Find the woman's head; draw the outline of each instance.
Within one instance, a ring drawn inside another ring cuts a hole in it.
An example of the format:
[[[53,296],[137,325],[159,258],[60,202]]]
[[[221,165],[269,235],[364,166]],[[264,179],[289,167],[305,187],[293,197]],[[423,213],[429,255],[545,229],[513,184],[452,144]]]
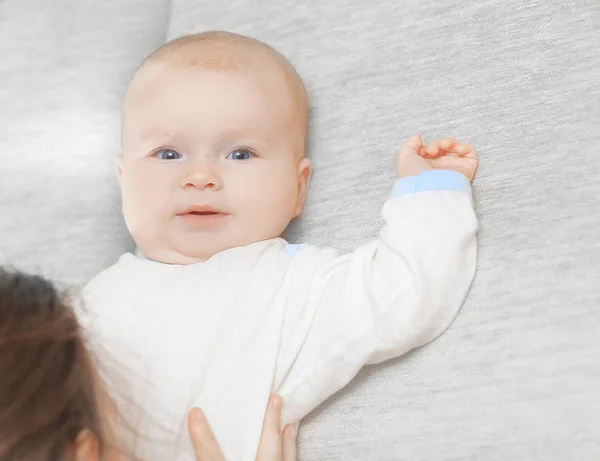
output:
[[[17,272],[10,272],[0,268],[0,461],[85,461],[99,459],[106,448],[108,419],[102,416],[106,411],[105,394],[101,387],[93,361],[84,344],[81,330],[73,309],[62,295],[46,279]]]

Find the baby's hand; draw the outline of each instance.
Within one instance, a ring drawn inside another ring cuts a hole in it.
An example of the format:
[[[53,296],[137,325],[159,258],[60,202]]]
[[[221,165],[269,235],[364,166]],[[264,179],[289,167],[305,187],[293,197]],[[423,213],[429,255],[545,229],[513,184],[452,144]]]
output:
[[[398,172],[398,178],[418,175],[426,170],[439,169],[451,170],[459,172],[466,176],[471,182],[478,166],[478,158],[476,152],[471,143],[459,143],[455,138],[445,138],[441,140],[433,141],[424,147],[421,135],[415,135],[406,142],[399,151]]]

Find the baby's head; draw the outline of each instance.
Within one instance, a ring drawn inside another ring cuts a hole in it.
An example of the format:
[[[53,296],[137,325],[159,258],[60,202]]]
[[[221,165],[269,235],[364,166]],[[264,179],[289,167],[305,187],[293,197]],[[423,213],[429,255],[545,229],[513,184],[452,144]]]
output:
[[[256,40],[227,32],[208,32],[177,39],[161,47],[144,61],[135,74],[126,95],[123,111],[122,146],[119,168],[124,214],[127,225],[141,252],[150,259],[173,264],[188,264],[203,261],[224,250],[280,236],[291,220],[301,213],[310,172],[310,162],[304,157],[308,112],[308,102],[304,85],[292,66],[275,50]]]

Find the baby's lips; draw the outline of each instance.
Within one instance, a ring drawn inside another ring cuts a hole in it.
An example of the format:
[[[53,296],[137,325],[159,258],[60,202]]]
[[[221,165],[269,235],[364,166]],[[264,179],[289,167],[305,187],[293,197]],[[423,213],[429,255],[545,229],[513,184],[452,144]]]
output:
[[[218,208],[211,205],[192,205],[182,210],[182,211],[176,214],[180,216],[191,214],[228,214]]]

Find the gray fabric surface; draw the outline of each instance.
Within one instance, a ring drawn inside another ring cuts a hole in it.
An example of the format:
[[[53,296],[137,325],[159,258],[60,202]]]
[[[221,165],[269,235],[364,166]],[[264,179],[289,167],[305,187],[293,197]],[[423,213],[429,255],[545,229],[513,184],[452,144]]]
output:
[[[420,131],[427,139],[448,135],[472,141],[480,151],[481,165],[474,186],[481,223],[479,269],[470,297],[452,328],[435,343],[403,359],[363,371],[353,384],[313,413],[300,428],[301,460],[600,460],[600,312],[599,266],[600,178],[600,7],[598,2],[496,1],[473,2],[336,0],[306,3],[293,1],[220,3],[174,0],[169,36],[207,28],[224,28],[255,35],[287,54],[307,81],[313,104],[311,150],[315,171],[305,217],[289,232],[292,239],[350,249],[376,235],[380,223],[379,208],[395,175],[395,150],[409,135]]]
[[[494,0],[476,2],[331,0],[327,2],[172,0],[167,37],[214,27],[254,35],[276,47],[291,59],[305,79],[312,96],[313,116],[310,148],[315,168],[306,214],[289,230],[290,239],[351,249],[375,236],[379,227],[379,209],[394,177],[395,151],[405,138],[418,131],[427,139],[449,135],[474,142],[482,162],[474,186],[481,223],[479,269],[467,303],[451,329],[436,342],[404,358],[363,371],[349,387],[324,404],[305,420],[300,432],[301,460],[596,460],[600,459],[600,312],[600,237],[600,160],[600,5],[597,0],[582,2]],[[0,260],[39,268],[67,282],[82,282],[130,245],[119,217],[117,194],[112,176],[112,153],[117,148],[118,104],[127,76],[139,58],[163,39],[167,2],[140,2],[55,2],[5,0],[0,5],[0,133],[4,140],[0,168]],[[107,21],[116,32],[105,33]]]

